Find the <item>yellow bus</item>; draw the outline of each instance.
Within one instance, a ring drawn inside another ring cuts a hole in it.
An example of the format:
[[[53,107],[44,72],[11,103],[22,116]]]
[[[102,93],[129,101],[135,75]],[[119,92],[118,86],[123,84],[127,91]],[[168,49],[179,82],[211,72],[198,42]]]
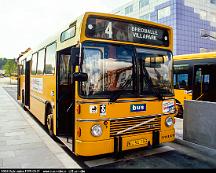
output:
[[[176,102],[177,107],[178,105],[178,112],[179,112],[178,116],[181,117],[183,116],[184,100],[195,100],[212,101],[216,101],[215,93],[216,83],[216,74],[214,70],[215,70],[216,66],[216,52],[210,52],[206,53],[188,54],[184,55],[174,56],[174,87]]]
[[[38,47],[19,58],[19,62],[22,73],[19,76],[20,84],[18,92],[18,98],[22,103],[40,122],[46,126],[51,134],[59,138],[75,155],[84,156],[92,156],[110,153],[120,153],[124,151],[147,146],[155,146],[161,143],[173,141],[175,137],[174,123],[175,109],[175,105],[173,85],[173,58],[172,54],[173,44],[173,37],[172,28],[148,21],[115,15],[100,13],[88,12],[83,15],[72,22],[61,32],[44,42]]]

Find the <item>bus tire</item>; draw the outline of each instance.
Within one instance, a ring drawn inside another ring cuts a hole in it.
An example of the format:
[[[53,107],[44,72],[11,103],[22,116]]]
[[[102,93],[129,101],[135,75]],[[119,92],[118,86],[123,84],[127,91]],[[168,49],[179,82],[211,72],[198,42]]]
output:
[[[48,131],[49,135],[53,137],[54,136],[53,129],[53,114],[51,113],[47,115],[46,118],[46,127]]]
[[[23,109],[26,111],[28,111],[28,110],[25,105],[23,105]]]
[[[53,137],[54,136],[53,127],[53,111],[50,103],[48,103],[50,102],[46,103],[45,116],[45,124],[46,128],[48,131],[49,135]]]
[[[178,113],[176,117],[179,118],[183,118],[183,109],[182,105],[178,105],[177,107],[178,111]]]

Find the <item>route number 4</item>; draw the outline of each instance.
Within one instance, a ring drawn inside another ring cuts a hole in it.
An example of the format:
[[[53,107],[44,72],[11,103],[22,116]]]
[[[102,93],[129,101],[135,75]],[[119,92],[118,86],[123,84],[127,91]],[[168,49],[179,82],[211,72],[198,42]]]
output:
[[[113,35],[112,28],[112,22],[109,22],[105,31],[105,32],[108,36],[111,40],[112,38],[112,33]]]

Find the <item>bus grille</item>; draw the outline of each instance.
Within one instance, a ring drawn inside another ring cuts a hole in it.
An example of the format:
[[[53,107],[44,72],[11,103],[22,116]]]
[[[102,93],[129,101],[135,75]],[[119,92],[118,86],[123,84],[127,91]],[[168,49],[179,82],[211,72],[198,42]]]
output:
[[[121,119],[111,120],[110,123],[110,136],[112,137],[114,136],[119,132],[123,130],[127,129],[143,122],[146,121],[151,120],[149,119],[155,118],[155,120],[151,121],[146,124],[144,124],[140,126],[130,130],[122,133],[122,135],[134,134],[139,133],[147,132],[160,130],[161,126],[161,117],[159,116],[155,116],[157,117],[141,117],[129,118]]]

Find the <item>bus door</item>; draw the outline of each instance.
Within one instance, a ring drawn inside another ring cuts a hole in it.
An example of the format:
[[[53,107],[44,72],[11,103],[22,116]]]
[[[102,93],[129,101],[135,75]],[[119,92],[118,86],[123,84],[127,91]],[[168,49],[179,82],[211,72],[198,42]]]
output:
[[[31,107],[30,106],[30,67],[31,61],[26,61],[25,68],[25,106]]]
[[[216,65],[211,65],[195,65],[194,68],[194,76],[193,95],[193,99],[195,100],[212,101],[216,101],[216,95],[215,97],[216,91],[216,74],[214,71],[214,70],[216,67]]]
[[[58,53],[57,68],[58,66],[57,73],[57,124],[57,135],[68,147],[68,143],[70,145],[70,149],[74,147],[75,146],[71,144],[75,141],[73,139],[74,137],[74,101],[75,97],[74,84],[72,80],[72,75],[74,71],[74,70],[71,64],[71,60],[70,49],[66,49],[66,50],[61,51]]]

